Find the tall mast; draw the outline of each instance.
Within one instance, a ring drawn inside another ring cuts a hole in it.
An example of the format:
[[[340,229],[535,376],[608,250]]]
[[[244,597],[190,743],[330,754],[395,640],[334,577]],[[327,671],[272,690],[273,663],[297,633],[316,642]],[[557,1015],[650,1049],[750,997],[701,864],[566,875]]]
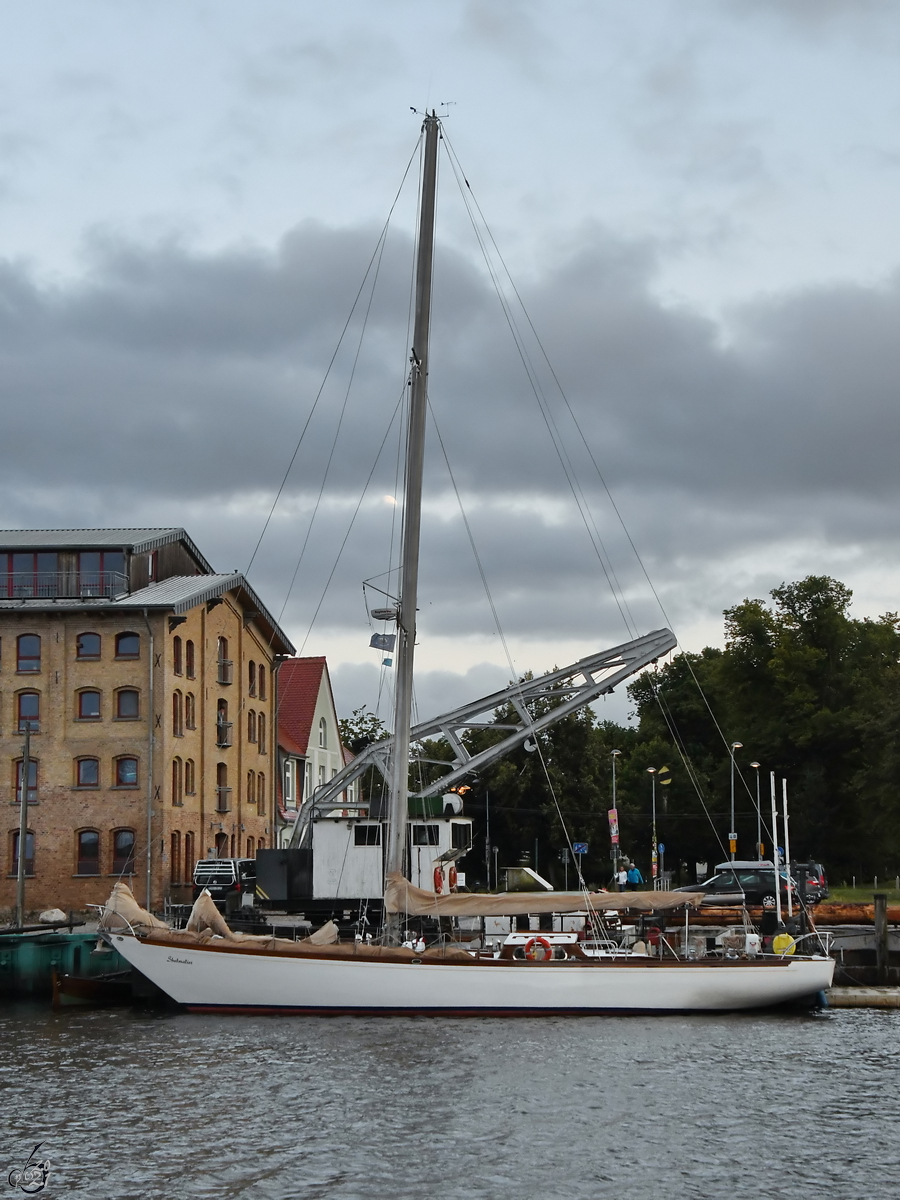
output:
[[[440,123],[433,111],[424,121],[425,141],[416,278],[414,334],[411,358],[410,394],[407,447],[395,692],[394,737],[390,774],[390,806],[385,873],[403,871],[407,836],[409,753],[416,620],[426,411],[438,143]],[[400,916],[395,914],[388,918],[386,932],[388,941],[399,942]]]

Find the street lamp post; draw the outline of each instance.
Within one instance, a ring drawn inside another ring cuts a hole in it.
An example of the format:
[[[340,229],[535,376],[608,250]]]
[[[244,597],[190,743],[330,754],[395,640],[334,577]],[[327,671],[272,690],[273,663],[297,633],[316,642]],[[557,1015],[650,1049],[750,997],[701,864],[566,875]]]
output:
[[[755,761],[749,765],[755,770],[756,776],[756,802],[757,824],[757,856],[758,860],[762,860],[763,856],[761,816],[760,797],[760,788],[759,771],[761,764]]]
[[[658,859],[656,820],[656,768],[651,767],[646,770],[651,775],[652,785],[652,826],[651,849],[651,868],[652,886],[655,891],[657,887]]]
[[[736,741],[731,743],[730,750],[731,786],[730,790],[731,796],[730,812],[731,824],[729,833],[730,855],[731,862],[735,860],[737,844],[737,835],[735,827],[735,785],[734,781],[735,767],[735,763],[734,754],[735,750],[742,748],[742,743]]]

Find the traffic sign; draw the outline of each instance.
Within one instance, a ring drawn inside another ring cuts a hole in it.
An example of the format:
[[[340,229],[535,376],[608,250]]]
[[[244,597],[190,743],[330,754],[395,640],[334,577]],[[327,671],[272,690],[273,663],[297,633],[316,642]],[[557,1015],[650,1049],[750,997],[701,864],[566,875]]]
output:
[[[573,852],[577,855],[587,855],[589,847],[587,842],[575,842],[573,845]]]
[[[664,853],[665,851],[665,844],[661,842],[659,843],[658,844],[658,850],[660,854]]]

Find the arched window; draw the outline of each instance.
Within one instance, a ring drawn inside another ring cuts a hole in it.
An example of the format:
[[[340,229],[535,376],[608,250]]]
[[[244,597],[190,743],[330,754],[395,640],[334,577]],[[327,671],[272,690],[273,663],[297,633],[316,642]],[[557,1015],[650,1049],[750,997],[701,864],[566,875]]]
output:
[[[77,659],[86,659],[95,660],[101,658],[101,639],[100,635],[90,632],[78,634],[76,645],[76,655]]]
[[[115,771],[116,787],[127,788],[137,788],[139,783],[138,776],[138,759],[129,755],[115,759]]]
[[[170,838],[170,875],[171,883],[174,887],[180,885],[182,880],[181,847],[181,837],[180,832],[172,832]]]
[[[41,638],[37,635],[20,635],[17,639],[17,673],[39,673],[41,669]]]
[[[95,830],[89,829],[80,831],[76,835],[76,875],[100,875],[100,833]]]
[[[195,794],[195,766],[193,758],[185,760],[184,775],[184,788],[185,794],[191,795]]]
[[[258,681],[258,692],[260,700],[265,701],[266,699],[266,669],[263,664],[259,664],[257,673]]]
[[[215,856],[218,858],[228,858],[228,835],[223,832],[218,832],[215,837]]]
[[[257,719],[257,735],[258,753],[265,754],[267,749],[266,738],[266,721],[265,714],[259,713]]]
[[[191,679],[195,678],[195,657],[194,642],[188,639],[185,644],[185,667],[187,677]]]
[[[181,758],[176,756],[172,761],[171,776],[171,796],[173,806],[181,806],[183,803],[183,764]]]
[[[37,799],[38,769],[38,761],[30,757],[28,775],[27,800],[28,804],[36,803]],[[15,795],[17,804],[21,802],[23,783],[23,772],[24,760],[20,758],[15,765]]]
[[[323,716],[319,721],[318,732],[319,748],[327,748],[327,724],[326,720]]]
[[[99,721],[101,716],[101,693],[94,689],[85,689],[77,692],[77,719],[83,721]]]
[[[228,785],[228,769],[227,764],[220,762],[216,768],[216,777],[217,811],[222,812],[230,811],[231,805],[230,801],[231,793],[231,789]]]
[[[247,716],[247,733],[248,741],[252,743],[256,742],[257,736],[256,714],[254,710],[249,710]]]
[[[113,874],[126,875],[134,874],[135,832],[130,829],[119,829],[113,831],[112,837],[113,847],[113,859],[112,868]]]
[[[183,646],[181,637],[176,635],[173,640],[173,669],[175,675],[183,675]]]
[[[179,737],[183,736],[184,728],[183,696],[180,690],[176,690],[173,694],[172,701],[172,730],[173,736]]]
[[[227,701],[223,699],[219,699],[217,703],[216,726],[216,744],[220,747],[227,747],[232,745],[232,724],[228,719],[228,705]]]
[[[17,727],[19,733],[29,729],[33,732],[40,731],[40,694],[36,692],[22,692],[17,695]]]
[[[258,813],[261,817],[265,814],[266,806],[266,790],[265,792],[266,782],[265,776],[261,771],[257,777],[257,801]]]
[[[256,662],[250,661],[248,665],[248,692],[251,697],[255,697],[257,692],[256,671]]]
[[[228,640],[224,637],[219,637],[217,643],[217,653],[218,683],[224,685],[231,684],[233,679],[233,665],[228,656]]]
[[[75,763],[75,769],[76,787],[80,788],[95,789],[99,787],[99,760],[94,757],[83,757],[77,759]]]
[[[255,783],[255,773],[252,769],[247,772],[247,782],[246,797],[247,803],[252,805],[256,803]]]
[[[188,692],[185,696],[185,727],[192,730],[196,728],[196,713],[195,696],[193,692]]]
[[[259,837],[257,845],[257,850],[259,851],[265,849],[265,838]]]
[[[186,832],[184,838],[184,878],[186,882],[191,882],[193,877],[194,864],[195,860],[194,841],[194,836],[193,832]]]
[[[33,830],[27,830],[25,841],[25,876],[34,876],[34,842],[35,836]],[[10,831],[10,872],[13,876],[18,874],[19,844],[19,831]]]
[[[116,694],[116,720],[135,720],[140,718],[140,694],[136,689],[124,688],[118,690]]]
[[[236,836],[233,832],[230,837],[230,857],[233,858],[236,856]]]
[[[115,641],[116,653],[115,655],[117,659],[138,659],[140,656],[140,637],[137,633],[131,632],[124,632],[117,635]]]
[[[253,858],[255,855],[255,841],[254,837],[250,836],[247,839],[246,847],[247,845],[246,854],[246,858]]]

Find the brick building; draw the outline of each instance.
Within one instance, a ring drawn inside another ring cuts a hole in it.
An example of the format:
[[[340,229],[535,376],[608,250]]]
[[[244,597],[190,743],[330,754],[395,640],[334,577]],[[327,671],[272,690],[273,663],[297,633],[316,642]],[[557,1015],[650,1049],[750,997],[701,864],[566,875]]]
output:
[[[23,769],[23,729],[31,725],[26,903],[30,911],[52,906],[78,910],[105,899],[115,878],[128,878],[138,896],[158,909],[166,898],[186,900],[194,861],[205,856],[254,855],[256,848],[274,844],[276,798],[275,677],[279,661],[294,649],[240,573],[216,574],[183,529],[0,530],[0,803],[8,813],[4,871],[0,872],[0,910],[14,906]]]

